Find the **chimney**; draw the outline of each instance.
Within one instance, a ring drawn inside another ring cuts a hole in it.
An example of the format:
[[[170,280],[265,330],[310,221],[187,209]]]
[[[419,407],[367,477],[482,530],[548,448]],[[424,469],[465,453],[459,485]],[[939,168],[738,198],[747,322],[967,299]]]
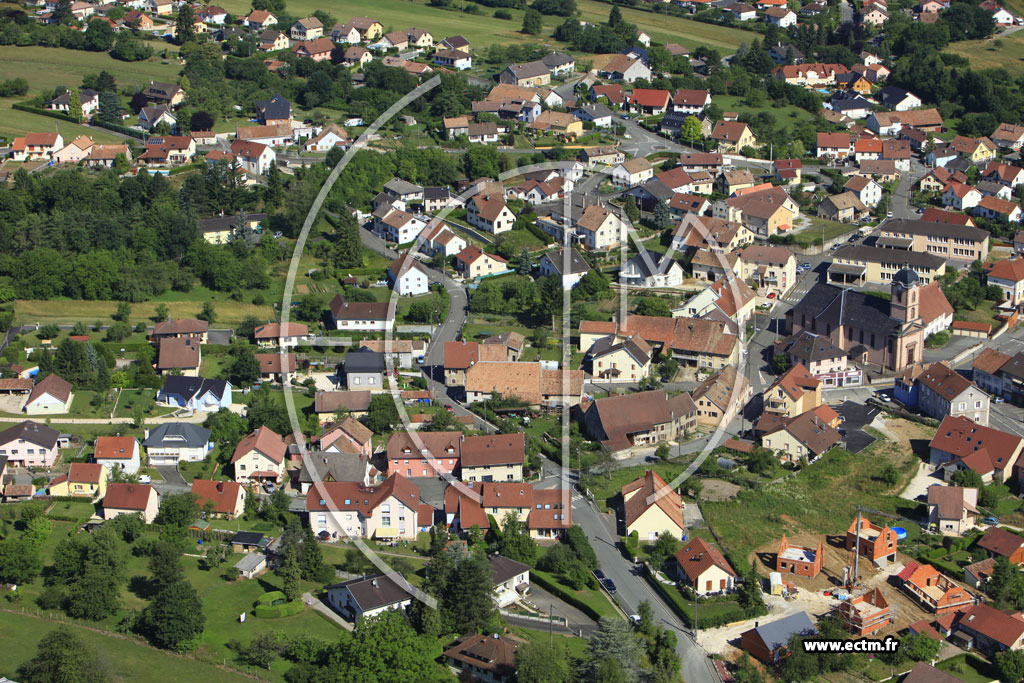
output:
[[[378,583],[377,579],[373,579],[371,583],[372,583],[372,586],[377,587],[378,587]]]

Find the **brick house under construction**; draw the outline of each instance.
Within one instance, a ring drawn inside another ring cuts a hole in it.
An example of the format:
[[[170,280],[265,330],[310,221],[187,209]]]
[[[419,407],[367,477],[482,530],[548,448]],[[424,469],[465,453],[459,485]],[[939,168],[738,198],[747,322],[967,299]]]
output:
[[[840,602],[837,608],[843,627],[857,637],[864,637],[891,624],[890,606],[880,589],[876,588],[866,593]]]
[[[921,565],[912,560],[897,576],[897,580],[901,583],[904,590],[916,599],[928,611],[940,616],[951,613],[974,603],[974,598],[963,588],[941,573],[931,565]]]
[[[854,519],[849,528],[846,537],[846,550],[853,550],[857,545],[857,539],[859,535],[859,555],[869,560],[878,566],[885,567],[888,562],[895,561],[897,548],[897,534],[893,529],[887,526],[880,527],[872,523],[865,517],[861,517],[859,534],[857,529],[858,519]]]
[[[815,578],[822,569],[824,558],[823,543],[819,540],[815,548],[791,545],[785,535],[782,536],[776,560],[776,572],[789,573],[810,578]]]

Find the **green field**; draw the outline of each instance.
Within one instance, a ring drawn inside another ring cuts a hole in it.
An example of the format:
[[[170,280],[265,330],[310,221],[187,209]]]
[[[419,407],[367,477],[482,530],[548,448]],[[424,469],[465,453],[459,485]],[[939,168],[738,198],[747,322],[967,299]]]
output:
[[[85,301],[62,299],[50,300],[18,300],[15,305],[15,320],[20,323],[41,323],[72,324],[79,321],[91,322],[98,320],[105,324],[111,324],[118,302],[110,301]],[[246,316],[253,315],[262,320],[273,319],[273,311],[270,305],[258,306],[248,303],[227,301],[227,293],[210,293],[207,298],[190,301],[161,301],[159,297],[151,301],[133,304],[132,322],[155,315],[156,306],[161,302],[167,306],[170,318],[195,317],[202,309],[202,301],[214,301],[216,314],[215,328],[228,327],[240,323]],[[179,291],[172,294],[183,295]]]
[[[244,675],[207,663],[157,650],[133,640],[106,634],[74,625],[69,625],[76,636],[98,654],[111,681],[158,681],[173,680],[181,682],[234,681],[252,680]],[[16,678],[17,667],[35,656],[37,643],[47,634],[59,626],[55,621],[4,611],[0,615],[0,638],[5,644],[5,653],[0,662],[0,675]]]
[[[382,22],[385,32],[417,26],[431,31],[436,41],[453,34],[463,34],[478,51],[493,43],[506,44],[530,43],[557,46],[550,36],[556,26],[565,19],[545,15],[542,35],[528,36],[520,33],[523,11],[510,10],[514,18],[510,21],[493,19],[493,9],[481,6],[482,15],[471,15],[456,11],[427,7],[427,0],[379,0],[371,6],[352,0],[336,0],[326,3],[309,0],[294,0],[287,5],[289,14],[300,16],[321,8],[343,22],[354,16],[371,16]],[[678,17],[668,17],[622,7],[623,18],[662,42],[677,42],[692,48],[704,44],[731,51],[744,42],[751,43],[758,34],[727,27],[705,24]],[[583,19],[593,22],[606,21],[612,5],[593,0],[577,0],[577,6]],[[229,12],[240,14],[248,11],[251,5],[245,0],[229,0],[221,5]]]
[[[791,105],[776,107],[771,101],[766,99],[763,103],[757,106],[752,106],[746,103],[747,97],[721,95],[717,95],[714,99],[715,104],[721,107],[723,111],[735,111],[741,116],[748,115],[752,116],[757,114],[767,112],[776,117],[776,125],[780,127],[813,121],[815,115],[804,109]]]
[[[943,51],[966,57],[974,68],[985,69],[1000,69],[1004,68],[1013,73],[1024,72],[1024,34],[1017,32],[1005,38],[990,39],[975,41],[963,41],[952,43]],[[998,39],[999,45],[995,45]]]
[[[49,93],[58,85],[72,87],[80,85],[83,76],[105,70],[113,74],[120,90],[135,85],[144,86],[151,80],[177,81],[180,68],[177,64],[163,63],[156,58],[143,62],[130,63],[115,60],[106,53],[34,46],[8,46],[0,46],[0,64],[4,65],[5,77],[23,76],[30,81],[30,95]],[[27,131],[50,131],[56,125],[66,142],[82,134],[92,136],[97,143],[120,142],[120,137],[96,129],[9,108],[11,104],[26,99],[23,97],[0,99],[0,135],[20,135]]]

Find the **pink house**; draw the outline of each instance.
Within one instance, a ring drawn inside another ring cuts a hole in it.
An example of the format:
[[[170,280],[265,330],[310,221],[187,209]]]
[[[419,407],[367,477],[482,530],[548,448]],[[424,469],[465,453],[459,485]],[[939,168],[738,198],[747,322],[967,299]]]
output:
[[[313,439],[320,451],[331,452],[360,454],[368,459],[373,453],[372,440],[373,432],[354,418],[348,417],[342,421],[328,425],[320,436]]]
[[[36,466],[49,467],[53,465],[58,454],[58,446],[59,432],[50,427],[30,420],[26,420],[0,432],[0,457],[5,457],[10,465],[16,467]]]

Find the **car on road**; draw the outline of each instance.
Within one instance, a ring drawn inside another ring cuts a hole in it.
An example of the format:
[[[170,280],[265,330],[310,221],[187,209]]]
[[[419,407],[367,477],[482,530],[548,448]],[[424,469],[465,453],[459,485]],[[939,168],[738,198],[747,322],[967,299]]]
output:
[[[625,139],[632,139],[632,137],[629,133],[625,133],[621,136]]]
[[[887,212],[887,218],[891,218],[894,216],[894,212],[890,210],[890,211]]]
[[[641,623],[641,619],[640,615],[636,614],[631,614],[628,618],[630,622],[634,625],[638,625]]]
[[[849,243],[852,243],[857,241],[858,237],[857,235],[852,235],[848,240]]]
[[[614,595],[617,590],[615,583],[610,579],[607,578],[602,581],[602,583],[605,589],[610,595]]]
[[[449,412],[453,412],[454,410],[451,404],[445,404],[445,409]]]
[[[275,492],[276,488],[274,482],[265,482],[263,486],[266,493],[271,494]]]
[[[992,516],[989,516],[982,519],[982,523],[989,525],[999,525],[999,519]]]
[[[875,391],[875,398],[884,402],[888,403],[893,400],[887,395],[879,391]]]
[[[627,120],[629,120],[629,115],[624,113],[619,115],[620,119]]]
[[[599,581],[603,581],[607,578],[606,577],[601,569],[596,569],[594,571],[593,569],[593,574],[598,580]]]
[[[1004,403],[1005,401],[1004,397],[999,396],[995,396],[991,398],[994,403]]]
[[[651,455],[649,455],[645,457],[645,462],[649,463],[653,463],[658,462],[659,459],[655,456]]]
[[[768,299],[772,299],[776,298],[776,293],[774,292],[769,292],[767,296]]]

